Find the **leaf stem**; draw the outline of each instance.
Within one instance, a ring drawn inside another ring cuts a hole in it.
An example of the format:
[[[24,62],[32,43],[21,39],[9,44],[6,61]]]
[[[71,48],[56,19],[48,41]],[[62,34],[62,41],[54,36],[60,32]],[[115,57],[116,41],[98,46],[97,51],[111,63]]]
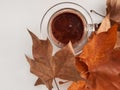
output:
[[[55,83],[58,90],[60,90],[56,80],[55,78],[53,79]]]
[[[94,10],[90,10],[90,12],[92,12],[102,17],[106,17],[105,16],[99,13]]]

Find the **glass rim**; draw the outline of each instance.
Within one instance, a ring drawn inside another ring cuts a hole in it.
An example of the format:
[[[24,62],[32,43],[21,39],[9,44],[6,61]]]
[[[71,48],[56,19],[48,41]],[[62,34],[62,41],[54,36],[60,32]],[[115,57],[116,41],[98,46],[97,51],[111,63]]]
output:
[[[86,43],[88,38],[94,30],[94,26],[92,17],[91,16],[87,10],[82,6],[76,3],[72,2],[61,2],[59,3],[58,3],[52,6],[46,11],[41,20],[40,25],[40,38],[43,39],[47,39],[48,38],[51,42],[53,45],[53,47],[57,47],[60,48],[62,47],[58,47],[51,39],[48,34],[48,26],[51,18],[55,13],[60,11],[61,10],[66,9],[70,9],[75,10],[83,15],[81,16],[84,16],[84,20],[85,19],[87,23],[86,22],[87,25],[83,27],[86,28],[88,31],[87,36],[83,36],[87,39],[83,40],[82,41],[82,42],[78,47],[74,48],[75,50],[74,49],[75,53],[81,52],[80,51],[85,43]],[[46,36],[43,36],[44,35]]]
[[[64,46],[65,45],[60,42],[55,38],[54,37],[50,31],[51,30],[52,30],[50,25],[55,17],[61,14],[65,13],[69,12],[68,13],[72,13],[80,17],[83,23],[84,28],[84,32],[83,35],[80,40],[79,43],[82,41],[87,34],[86,27],[88,24],[86,20],[86,19],[82,13],[75,9],[71,8],[65,8],[61,9],[57,11],[54,13],[53,14],[50,18],[47,26],[47,30],[48,36],[53,43],[58,47],[60,48]],[[76,42],[73,46],[73,47],[77,46],[77,44]],[[53,42],[55,41],[51,39],[54,38],[56,42]],[[74,12],[70,12],[71,11],[76,11]],[[68,10],[69,10],[69,11],[68,12]],[[56,14],[57,14],[57,15],[56,16]]]

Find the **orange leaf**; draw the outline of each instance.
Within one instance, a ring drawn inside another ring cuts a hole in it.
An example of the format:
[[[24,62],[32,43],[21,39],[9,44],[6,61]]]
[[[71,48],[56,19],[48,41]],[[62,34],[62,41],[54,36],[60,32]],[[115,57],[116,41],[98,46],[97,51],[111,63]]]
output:
[[[77,71],[79,72],[81,77],[85,79],[87,79],[89,74],[88,70],[88,66],[82,61],[81,62],[79,57],[76,57],[76,63],[75,63]]]
[[[100,65],[99,67],[92,69],[88,78],[86,81],[87,82],[82,83],[80,83],[84,81],[78,81],[77,83],[75,82],[67,89],[70,90],[107,90],[105,89],[112,90],[120,90],[120,48],[115,48],[117,49],[112,50],[111,54],[110,52],[108,56],[109,57],[109,61],[105,63]]]
[[[118,31],[117,34],[117,41],[115,47],[115,48],[120,47],[120,31]]]
[[[84,90],[84,89],[86,82],[84,81],[76,81],[78,82],[73,82],[72,85],[67,89],[70,90]]]
[[[91,69],[97,67],[99,64],[104,62],[108,60],[107,59],[103,61],[102,61],[109,52],[113,49],[116,42],[117,33],[117,29],[118,25],[116,23],[115,25],[111,27],[108,31],[109,32],[103,32],[98,34],[94,34],[93,36],[84,47],[83,50],[83,51],[80,55],[81,60],[87,64],[89,69]]]

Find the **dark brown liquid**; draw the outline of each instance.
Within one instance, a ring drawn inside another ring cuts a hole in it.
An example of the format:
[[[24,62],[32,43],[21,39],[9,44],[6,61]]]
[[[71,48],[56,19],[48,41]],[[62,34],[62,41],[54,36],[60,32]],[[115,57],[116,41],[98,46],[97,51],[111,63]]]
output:
[[[74,44],[75,43],[79,41],[81,40],[79,39],[81,39],[84,32],[84,28],[83,23],[80,17],[77,15],[73,13],[67,12],[60,14],[53,19],[52,24],[52,28],[51,26],[53,35],[56,39],[57,40],[61,42],[61,43],[66,44],[70,41]]]

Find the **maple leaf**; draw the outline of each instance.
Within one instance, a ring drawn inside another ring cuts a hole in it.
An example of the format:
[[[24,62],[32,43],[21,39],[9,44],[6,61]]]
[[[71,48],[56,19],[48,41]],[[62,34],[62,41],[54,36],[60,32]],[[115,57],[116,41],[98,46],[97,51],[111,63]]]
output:
[[[76,59],[76,63],[75,63],[77,71],[79,72],[82,78],[87,79],[89,75],[88,68],[88,67],[84,62],[79,59],[81,58],[77,56]]]
[[[39,38],[29,30],[28,31],[31,36],[33,44],[32,46],[32,50],[33,56],[35,60],[42,59],[46,59],[45,62],[45,63],[49,64],[49,59],[52,58],[53,47],[52,46],[49,40],[48,39],[46,40],[39,40]]]
[[[107,14],[110,14],[111,23],[112,25],[116,23],[117,22],[119,26],[118,29],[118,31],[120,31],[120,0],[107,0]],[[118,47],[120,44],[120,32],[117,32],[118,33],[117,37],[117,41],[115,47]]]
[[[35,84],[35,85],[44,84],[46,85],[49,90],[52,90],[52,85],[53,79],[57,77],[58,78],[59,78],[71,81],[76,81],[81,79],[79,72],[74,68],[76,68],[75,65],[75,59],[73,50],[72,45],[73,44],[69,43],[64,47],[60,50],[53,56],[52,55],[53,48],[49,40],[48,39],[46,40],[41,40],[34,34],[28,30],[32,38],[33,44],[32,48],[33,56],[34,59],[32,59],[27,56],[26,57],[30,65],[30,69],[31,73],[35,74],[38,78],[38,79]]]
[[[116,42],[117,30],[118,25],[116,24],[110,28],[107,32],[102,32],[98,34],[94,34],[93,36],[84,47],[82,53],[80,55],[81,61],[82,59],[84,63],[85,62],[89,68],[90,69],[94,68],[98,66],[99,66],[100,63],[103,63],[102,59],[105,58],[105,57],[109,51],[111,51],[113,49]],[[106,60],[105,60],[103,61],[108,61]]]
[[[50,90],[52,90],[52,83],[54,76],[53,78],[53,73],[51,72],[53,72],[50,65],[49,66],[45,64],[47,63],[45,63],[41,62],[45,60],[40,59],[42,60],[37,60],[37,61],[30,58],[26,56],[27,59],[30,65],[30,69],[31,73],[32,73],[39,77],[38,80],[37,80],[35,85],[42,84],[44,83],[49,89]]]
[[[120,90],[120,48],[117,48],[113,50],[112,51],[109,55],[109,61],[105,63],[100,65],[99,67],[92,69],[88,78],[86,81],[78,81],[73,83],[68,89],[69,90],[107,90],[105,89],[112,90]],[[108,58],[107,56],[106,58]]]
[[[113,25],[110,29],[109,26],[110,26],[109,22],[107,22],[109,18],[108,19],[108,15],[103,21],[100,27],[97,32],[94,33],[90,38],[88,42],[84,47],[83,50],[78,59],[80,61],[78,65],[77,63],[77,69],[80,73],[81,72],[87,73],[82,75],[84,75],[86,80],[82,81],[73,82],[73,84],[67,89],[70,90],[107,90],[105,89],[112,90],[119,90],[120,88],[120,48],[113,49],[116,43],[117,36],[117,32],[118,24]],[[83,62],[84,64],[81,64],[81,60]],[[86,69],[87,67],[88,69],[88,70]],[[106,25],[107,27],[104,26]]]
[[[64,47],[54,55],[52,61],[52,65],[55,77],[56,77],[67,80],[72,81],[76,81],[80,79],[81,79],[79,72],[77,72],[75,65],[75,57],[73,53],[74,51],[72,47],[72,44],[70,43]]]
[[[27,59],[31,67],[31,72],[35,74],[39,77],[41,77],[37,79],[39,80],[37,80],[35,85],[42,84],[44,83],[50,90],[52,89],[53,73],[50,61],[51,58],[52,60],[52,46],[47,38],[47,40],[38,40],[40,39],[33,34],[33,33],[28,30],[32,38],[33,44],[32,48],[34,60],[33,60],[30,58],[26,56]]]

